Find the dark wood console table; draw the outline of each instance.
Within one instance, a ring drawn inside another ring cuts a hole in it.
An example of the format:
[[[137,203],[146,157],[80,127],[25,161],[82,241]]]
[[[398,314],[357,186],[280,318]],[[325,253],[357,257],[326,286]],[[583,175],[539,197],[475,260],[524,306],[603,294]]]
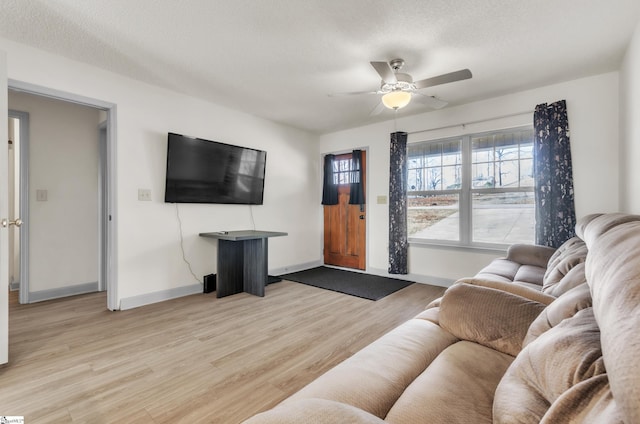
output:
[[[218,298],[242,292],[246,292],[263,297],[268,278],[268,238],[289,235],[284,232],[244,230],[237,231],[200,233],[198,236],[218,239],[218,248],[216,290],[216,294]]]

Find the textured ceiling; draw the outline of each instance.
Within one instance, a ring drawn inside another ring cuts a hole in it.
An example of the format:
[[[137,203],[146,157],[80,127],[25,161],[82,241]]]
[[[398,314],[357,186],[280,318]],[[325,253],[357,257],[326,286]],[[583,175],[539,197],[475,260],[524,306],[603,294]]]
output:
[[[329,97],[330,93],[377,90],[381,80],[368,62],[403,58],[407,65],[402,69],[417,80],[469,67],[474,78],[423,90],[425,94],[437,96],[453,105],[617,69],[640,15],[639,0],[375,0],[0,0],[0,36],[141,80],[295,127],[321,133],[391,118],[391,110],[373,118],[368,115],[380,101],[377,95]],[[401,114],[414,114],[429,110],[413,101]]]

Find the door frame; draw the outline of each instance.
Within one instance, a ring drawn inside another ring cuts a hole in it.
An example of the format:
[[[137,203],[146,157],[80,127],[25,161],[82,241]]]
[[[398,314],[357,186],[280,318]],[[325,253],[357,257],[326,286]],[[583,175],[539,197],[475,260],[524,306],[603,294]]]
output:
[[[86,106],[92,107],[106,112],[107,117],[105,122],[106,134],[106,141],[104,149],[100,148],[99,161],[100,172],[99,197],[99,274],[98,278],[100,287],[107,290],[107,307],[110,311],[119,309],[117,291],[117,189],[117,149],[117,105],[112,103],[80,95],[20,81],[8,79],[8,89]],[[23,262],[22,254],[28,254],[27,244],[21,235],[21,252],[20,303],[28,303],[29,292],[28,287],[28,273],[22,274],[23,270],[28,262],[28,255]],[[22,208],[22,198],[28,199],[28,177],[24,184],[20,183],[21,207],[21,214],[25,212]],[[28,172],[28,158],[26,154],[20,157],[21,172]],[[28,219],[24,220],[28,229]],[[26,212],[28,217],[28,202]]]
[[[19,217],[24,221],[19,231],[19,256],[20,254],[19,267],[20,276],[19,285],[19,302],[22,304],[29,303],[29,282],[28,257],[29,251],[28,246],[30,222],[29,219],[29,165],[28,161],[29,153],[29,113],[10,109],[8,111],[8,117],[18,119],[19,123],[19,138],[18,142],[20,147],[18,160],[20,169],[19,172]]]
[[[361,150],[366,152],[366,158],[365,179],[366,183],[365,188],[365,214],[366,218],[365,223],[365,251],[367,252],[365,256],[365,269],[361,270],[353,268],[349,268],[350,271],[357,272],[367,272],[369,269],[370,252],[369,245],[369,239],[370,229],[369,224],[371,220],[369,216],[370,211],[369,207],[370,203],[369,186],[370,188],[370,150],[368,146],[363,147],[355,147],[343,150],[324,152],[320,154],[320,193],[322,193],[322,186],[324,179],[324,156],[331,154],[337,156],[351,153],[355,150]],[[324,265],[324,249],[325,245],[324,236],[324,210],[322,209],[320,220],[322,230],[322,236],[320,241],[321,245],[321,262],[324,266],[335,267],[334,265]],[[321,209],[325,207],[320,204]]]

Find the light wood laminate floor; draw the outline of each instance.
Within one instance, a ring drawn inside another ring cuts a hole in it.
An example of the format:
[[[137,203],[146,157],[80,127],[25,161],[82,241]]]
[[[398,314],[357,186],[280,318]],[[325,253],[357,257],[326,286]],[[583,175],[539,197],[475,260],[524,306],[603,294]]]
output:
[[[430,300],[440,296],[445,289],[416,283],[376,302],[286,281],[267,286],[264,299],[244,293],[220,299],[213,294],[194,295],[130,310],[113,312],[106,310],[106,294],[98,293],[20,306],[15,292],[10,293],[10,363],[0,367],[0,415],[23,415],[26,423],[235,423],[273,406],[352,354],[422,310]]]

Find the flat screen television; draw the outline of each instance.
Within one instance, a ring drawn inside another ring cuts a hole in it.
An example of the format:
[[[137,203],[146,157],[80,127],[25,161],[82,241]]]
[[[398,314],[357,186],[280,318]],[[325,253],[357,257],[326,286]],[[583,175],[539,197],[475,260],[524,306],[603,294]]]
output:
[[[266,151],[242,147],[173,133],[168,133],[168,140],[165,197],[166,203],[205,203],[262,205],[263,199],[266,158]]]

